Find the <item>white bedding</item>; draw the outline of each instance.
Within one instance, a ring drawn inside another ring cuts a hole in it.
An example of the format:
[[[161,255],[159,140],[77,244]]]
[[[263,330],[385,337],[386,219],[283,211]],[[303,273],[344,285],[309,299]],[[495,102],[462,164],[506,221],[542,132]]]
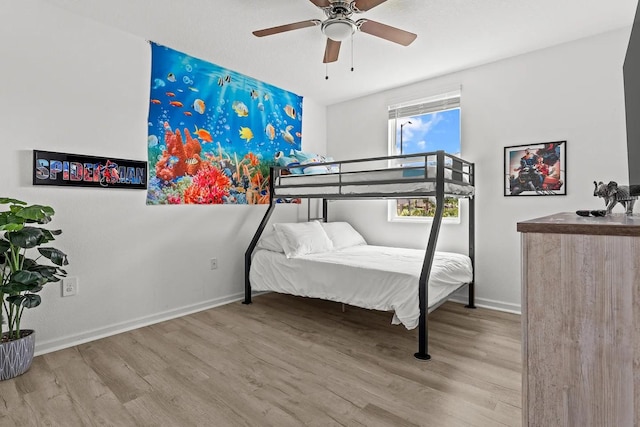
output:
[[[301,296],[325,299],[365,308],[385,311],[394,310],[393,324],[401,323],[408,329],[416,328],[419,320],[419,303],[418,282],[425,254],[423,250],[364,245],[334,251],[312,254],[290,259],[283,254],[266,250],[255,250],[250,272],[251,289],[258,291],[272,291]],[[429,281],[428,302],[429,307],[437,306],[457,289],[472,280],[471,259],[466,255],[436,251]]]
[[[430,193],[436,190],[435,181],[424,181],[425,177],[424,169],[395,169],[393,170],[383,170],[338,174],[334,173],[309,175],[287,175],[278,177],[274,188],[276,196],[297,196],[302,193],[316,195],[329,193],[351,195],[370,193],[392,194],[397,193]],[[445,193],[454,195],[467,196],[473,195],[473,186],[466,184],[458,184],[445,182]],[[428,179],[435,179],[435,168],[428,167]],[[373,181],[391,181],[394,180],[400,182],[367,184]],[[445,178],[450,179],[452,170],[445,169]],[[287,187],[285,186],[315,185],[311,187]],[[465,181],[468,180],[468,176],[464,175]],[[361,185],[353,185],[357,183]]]

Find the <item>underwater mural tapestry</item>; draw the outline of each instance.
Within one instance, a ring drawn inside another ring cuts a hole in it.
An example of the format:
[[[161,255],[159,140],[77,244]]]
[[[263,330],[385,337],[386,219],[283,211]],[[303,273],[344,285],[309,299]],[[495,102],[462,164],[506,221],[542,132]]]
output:
[[[275,164],[275,153],[301,149],[302,97],[292,93],[233,71],[151,42],[152,59],[148,130],[149,175],[147,197],[147,205],[172,204],[269,204],[269,167]]]

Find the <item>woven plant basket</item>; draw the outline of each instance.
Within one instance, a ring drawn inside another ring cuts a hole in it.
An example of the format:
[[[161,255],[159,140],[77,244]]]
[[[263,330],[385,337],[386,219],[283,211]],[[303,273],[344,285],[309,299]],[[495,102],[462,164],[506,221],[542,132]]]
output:
[[[35,331],[31,330],[22,330],[20,339],[9,341],[4,341],[0,342],[0,380],[5,380],[13,378],[23,374],[30,368],[34,356],[35,340]]]

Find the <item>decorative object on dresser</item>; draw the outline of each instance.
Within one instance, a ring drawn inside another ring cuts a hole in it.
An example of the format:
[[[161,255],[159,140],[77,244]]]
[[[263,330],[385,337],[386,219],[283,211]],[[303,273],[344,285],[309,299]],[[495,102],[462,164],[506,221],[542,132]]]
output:
[[[517,229],[521,234],[522,274],[523,376],[523,426],[640,426],[640,217],[612,214],[598,218],[577,216],[572,211],[517,223]]]
[[[605,203],[607,215],[611,213],[613,208],[619,203],[626,209],[626,215],[633,215],[633,206],[639,195],[632,195],[629,186],[625,185],[619,185],[614,180],[605,185],[602,181],[598,182],[594,181],[595,188],[594,191],[594,196],[603,198]],[[634,187],[634,193],[637,193],[636,189]]]
[[[61,267],[68,264],[67,255],[58,249],[51,247],[42,247],[49,242],[55,240],[54,236],[61,234],[61,230],[49,230],[33,224],[48,224],[55,212],[52,207],[40,205],[31,205],[19,200],[8,198],[0,198],[0,205],[9,205],[9,210],[0,211],[0,299],[2,306],[0,328],[0,380],[10,379],[26,372],[30,367],[34,352],[35,332],[21,328],[21,321],[24,309],[37,307],[42,302],[38,293],[47,283],[60,281],[67,273]],[[29,258],[32,249],[36,249],[39,254],[36,258]],[[43,257],[52,263],[42,263]],[[4,321],[7,325],[7,331],[4,330]]]

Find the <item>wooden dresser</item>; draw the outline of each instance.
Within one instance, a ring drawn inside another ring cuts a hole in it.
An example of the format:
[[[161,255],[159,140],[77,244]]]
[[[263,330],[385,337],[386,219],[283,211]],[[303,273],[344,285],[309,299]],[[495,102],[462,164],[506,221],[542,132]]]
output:
[[[615,214],[604,218],[578,216],[574,213],[561,213],[518,223],[517,230],[521,233],[522,281],[523,369],[523,426],[549,427],[562,426],[627,427],[640,426],[640,215]]]

